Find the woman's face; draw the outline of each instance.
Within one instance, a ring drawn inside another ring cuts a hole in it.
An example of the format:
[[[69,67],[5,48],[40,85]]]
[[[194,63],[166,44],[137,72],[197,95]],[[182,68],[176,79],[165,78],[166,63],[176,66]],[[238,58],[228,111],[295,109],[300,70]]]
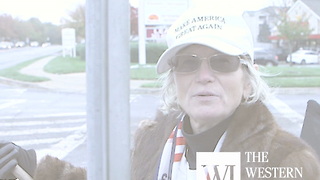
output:
[[[220,52],[206,46],[198,45],[191,45],[178,52],[178,55],[195,55],[202,59],[207,59],[202,61],[201,64],[196,71],[185,73],[174,72],[174,78],[176,85],[178,102],[181,107],[190,118],[191,125],[195,133],[204,131],[214,126],[234,113],[235,109],[240,105],[243,95],[247,96],[250,92],[250,86],[248,82],[244,80],[244,74],[240,64],[235,71],[229,72],[220,72],[212,70],[208,62],[207,58]]]

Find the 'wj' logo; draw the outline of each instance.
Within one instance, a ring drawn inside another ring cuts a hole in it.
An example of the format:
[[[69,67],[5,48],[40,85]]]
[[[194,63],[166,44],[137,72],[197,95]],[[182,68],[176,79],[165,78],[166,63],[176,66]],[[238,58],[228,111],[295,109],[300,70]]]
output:
[[[197,180],[240,180],[241,173],[240,160],[240,152],[198,152],[197,155],[197,171]]]
[[[204,173],[206,175],[206,179],[209,180],[234,180],[234,169],[235,165],[226,165],[221,167],[218,165],[201,165]],[[218,169],[219,167],[219,171]]]

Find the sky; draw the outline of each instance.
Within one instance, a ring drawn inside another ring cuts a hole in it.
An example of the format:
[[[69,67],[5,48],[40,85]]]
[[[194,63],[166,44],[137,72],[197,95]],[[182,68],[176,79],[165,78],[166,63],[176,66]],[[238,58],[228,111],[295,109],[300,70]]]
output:
[[[80,4],[84,4],[86,0],[0,0],[0,14],[6,14],[10,15],[15,18],[18,18],[22,20],[27,20],[32,17],[36,17],[42,22],[50,22],[54,24],[60,24],[60,19],[64,17],[68,17],[68,13],[76,8]]]
[[[14,17],[14,18],[18,18],[22,20],[27,20],[32,17],[36,17],[42,22],[50,22],[59,25],[62,17],[68,17],[68,13],[76,8],[80,4],[85,4],[85,0],[0,0],[0,14],[8,14]],[[269,5],[274,5],[273,1],[284,1],[282,0],[231,0],[234,2],[241,2],[235,6],[243,6],[244,9],[249,10],[258,10]],[[139,3],[139,0],[130,0],[130,4],[137,7]]]
[[[284,3],[282,2],[291,1],[289,0],[210,0],[219,2],[223,1],[224,2],[228,1],[232,3],[229,4],[234,8],[235,7],[240,7],[246,10],[258,10],[268,6],[277,5],[281,5]],[[136,8],[139,4],[139,0],[130,0],[131,5],[135,6]],[[201,1],[199,0],[192,0],[195,1]],[[202,0],[205,1],[207,0]]]

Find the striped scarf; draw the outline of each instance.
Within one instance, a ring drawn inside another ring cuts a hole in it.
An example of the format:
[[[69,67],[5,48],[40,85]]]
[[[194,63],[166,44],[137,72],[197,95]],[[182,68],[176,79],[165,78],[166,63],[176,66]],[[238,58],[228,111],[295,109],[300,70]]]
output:
[[[184,156],[186,148],[186,142],[183,136],[182,131],[182,125],[184,117],[182,119],[179,123],[174,129],[167,140],[163,150],[161,158],[158,172],[157,176],[157,180],[184,180],[188,178],[192,179],[193,176],[195,180],[196,173],[195,170],[189,170],[189,165]],[[226,136],[226,131],[219,140],[214,152],[219,152]],[[207,172],[207,179],[210,180],[209,172]],[[204,170],[206,171],[206,167]]]
[[[164,147],[162,154],[158,173],[157,180],[173,180],[178,179],[178,171],[181,164],[179,163],[188,163],[185,161],[186,162],[181,162],[182,159],[185,151],[185,147],[186,143],[185,144],[185,139],[182,134],[181,127],[182,129],[182,121],[179,122],[179,123],[174,129],[170,135]]]

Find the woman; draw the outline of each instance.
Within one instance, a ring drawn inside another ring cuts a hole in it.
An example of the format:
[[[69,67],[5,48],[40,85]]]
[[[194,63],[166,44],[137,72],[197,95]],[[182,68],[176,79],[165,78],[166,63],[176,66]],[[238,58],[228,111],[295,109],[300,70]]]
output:
[[[263,102],[267,96],[267,87],[260,78],[253,64],[253,46],[250,32],[240,13],[225,11],[230,7],[224,8],[215,4],[202,4],[206,6],[192,8],[177,21],[172,26],[168,32],[168,41],[169,49],[161,56],[157,65],[158,73],[166,73],[164,87],[164,111],[158,113],[155,121],[143,121],[136,134],[135,143],[132,155],[132,180],[169,179],[175,180],[184,179],[195,179],[196,163],[196,152],[241,152],[241,179],[249,179],[246,167],[272,167],[299,168],[303,170],[302,177],[295,179],[314,180],[320,177],[319,163],[313,150],[301,140],[280,129],[275,122],[273,117]],[[52,157],[46,157],[35,170],[34,179],[86,179],[86,171]],[[0,160],[7,159],[4,163],[0,161],[0,170],[2,165],[8,169],[12,169],[17,163],[12,161],[17,154],[16,146],[6,143],[0,144]],[[247,152],[266,153],[261,162],[249,161],[245,158]],[[264,174],[267,179],[277,179],[285,175],[280,171],[269,171]],[[6,153],[1,153],[4,147],[9,147]],[[28,173],[33,174],[33,170]]]
[[[226,12],[224,8],[215,9],[214,6],[204,6],[190,9],[175,23],[171,27],[168,32],[168,49],[160,58],[157,65],[158,73],[168,72],[164,78],[164,113],[159,112],[155,121],[144,121],[138,130],[135,139],[135,147],[133,151],[132,168],[132,179],[196,179],[196,152],[241,152],[241,179],[269,178],[267,179],[290,178],[314,180],[320,178],[320,167],[315,153],[306,143],[279,128],[270,112],[264,103],[268,93],[268,89],[253,64],[253,48],[251,34],[241,15],[236,12]],[[247,153],[264,153],[265,157],[263,161],[248,160]],[[265,171],[260,174],[249,174],[248,168],[259,168]],[[293,174],[291,170],[301,170],[300,174]],[[282,172],[277,171],[280,168]]]

